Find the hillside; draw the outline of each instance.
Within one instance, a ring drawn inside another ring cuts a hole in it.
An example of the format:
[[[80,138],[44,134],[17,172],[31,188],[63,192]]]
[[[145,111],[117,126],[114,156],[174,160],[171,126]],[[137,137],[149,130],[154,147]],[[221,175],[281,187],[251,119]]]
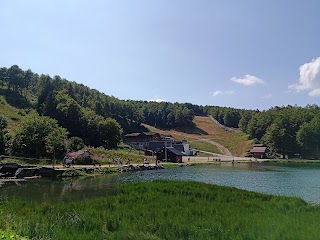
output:
[[[81,137],[87,145],[98,147],[100,146],[113,147],[120,143],[120,135],[133,132],[147,131],[142,125],[156,126],[161,129],[176,129],[169,132],[178,139],[188,138],[193,147],[210,152],[214,152],[237,156],[245,154],[251,143],[246,139],[251,138],[254,142],[265,144],[273,154],[284,155],[295,157],[298,153],[305,158],[320,158],[320,107],[316,105],[307,105],[306,107],[292,106],[275,107],[262,111],[213,106],[200,106],[189,103],[178,103],[125,100],[121,100],[85,86],[65,79],[58,76],[51,77],[47,75],[34,73],[29,69],[25,71],[21,69],[16,64],[8,68],[0,67],[0,96],[5,96],[0,99],[2,104],[0,113],[4,114],[9,123],[9,130],[13,137],[20,119],[27,114],[27,111],[36,111],[41,116],[46,116],[56,119],[59,125],[69,131],[69,137]],[[235,132],[226,132],[219,124],[232,128],[238,128],[247,135]],[[195,115],[200,116],[210,115],[220,123],[214,125],[209,119],[197,117],[193,120]],[[113,130],[117,131],[117,140],[113,140],[114,132],[107,135],[102,131],[109,132],[108,124],[112,124]],[[103,130],[98,128],[104,126]]]
[[[20,124],[22,118],[23,119],[25,117],[26,113],[27,112],[23,109],[19,109],[19,108],[12,105],[7,102],[8,101],[5,95],[0,95],[0,115],[6,116],[5,117],[6,119],[8,124],[7,129],[9,131],[10,135],[14,136],[16,130]]]
[[[196,148],[205,151],[228,155],[240,156],[244,156],[246,152],[252,146],[252,141],[248,139],[247,135],[240,132],[231,132],[225,130],[215,123],[208,117],[200,116],[195,116],[193,122],[195,125],[195,127],[184,128],[180,128],[168,131],[166,130],[161,130],[154,127],[147,125],[143,125],[151,131],[156,132],[163,134],[170,134],[177,140],[187,139],[192,148]]]

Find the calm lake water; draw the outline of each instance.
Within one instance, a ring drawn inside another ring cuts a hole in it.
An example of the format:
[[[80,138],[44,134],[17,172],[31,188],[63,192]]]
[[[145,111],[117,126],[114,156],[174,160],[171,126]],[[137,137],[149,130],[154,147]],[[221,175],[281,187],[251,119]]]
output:
[[[320,164],[316,163],[310,163],[306,164],[298,163],[244,163],[238,164],[222,163],[220,164],[213,164],[173,168],[158,170],[133,172],[106,176],[101,176],[78,179],[53,180],[49,179],[39,179],[21,183],[18,185],[11,183],[0,187],[0,198],[27,198],[33,201],[67,201],[106,195],[114,194],[119,184],[134,181],[148,181],[158,179],[181,180],[190,180],[226,186],[231,186],[242,189],[276,195],[294,196],[302,198],[306,201],[313,204],[320,204]]]

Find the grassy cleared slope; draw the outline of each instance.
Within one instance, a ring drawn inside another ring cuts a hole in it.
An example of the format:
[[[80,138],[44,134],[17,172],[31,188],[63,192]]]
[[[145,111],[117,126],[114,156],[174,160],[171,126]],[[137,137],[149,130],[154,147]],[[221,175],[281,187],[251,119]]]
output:
[[[19,109],[7,103],[5,97],[0,95],[0,115],[2,115],[6,118],[8,125],[7,129],[11,135],[14,135],[16,130],[20,124],[21,121],[25,116],[24,110]]]
[[[230,132],[225,130],[213,122],[210,118],[201,116],[195,116],[194,121],[195,127],[191,128],[181,128],[168,131],[160,130],[149,125],[145,125],[150,131],[157,132],[163,134],[170,134],[177,140],[186,139],[190,144],[192,148],[196,148],[205,151],[217,153],[222,154],[221,150],[216,146],[207,142],[208,141],[212,141],[222,145],[230,151],[233,155],[238,156],[244,156],[246,152],[250,147],[252,145],[252,141],[248,140],[248,136],[240,132]]]

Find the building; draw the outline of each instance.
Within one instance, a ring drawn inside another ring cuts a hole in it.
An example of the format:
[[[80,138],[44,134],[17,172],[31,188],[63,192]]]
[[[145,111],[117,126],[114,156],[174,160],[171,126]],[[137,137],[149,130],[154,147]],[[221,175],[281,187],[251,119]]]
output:
[[[250,152],[254,158],[260,159],[264,159],[267,158],[268,148],[264,146],[254,146],[254,147],[250,149]]]
[[[124,142],[129,145],[137,149],[142,150],[146,149],[148,146],[150,141],[159,141],[161,140],[161,136],[159,133],[149,132],[143,132],[139,133],[134,133],[126,134],[124,137]]]
[[[146,151],[146,155],[152,155],[162,150],[165,146],[168,147],[173,147],[184,155],[189,156],[194,156],[196,153],[196,151],[190,149],[190,145],[186,142],[188,141],[179,141],[179,142],[172,140],[167,140],[165,141],[153,141],[149,142],[149,144],[146,148],[145,153]]]
[[[160,150],[162,151],[157,152],[156,155],[157,160],[172,162],[180,163],[182,162],[182,158],[183,154],[179,151],[173,147],[164,147]]]
[[[101,158],[97,155],[93,154],[87,150],[78,150],[80,151],[71,152],[67,153],[66,156],[67,157],[71,159],[73,159],[77,162],[82,163],[90,163],[94,161],[92,160],[97,160]]]

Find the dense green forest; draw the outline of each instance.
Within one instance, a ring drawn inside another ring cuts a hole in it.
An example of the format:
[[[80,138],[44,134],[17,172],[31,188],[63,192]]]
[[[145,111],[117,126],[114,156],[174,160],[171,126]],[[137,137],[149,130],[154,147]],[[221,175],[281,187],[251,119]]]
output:
[[[298,153],[305,157],[319,158],[320,130],[320,108],[316,105],[310,105],[305,107],[293,106],[276,107],[262,111],[213,106],[200,106],[189,103],[178,103],[123,100],[105,94],[78,83],[69,81],[58,76],[51,77],[47,75],[34,73],[29,69],[25,71],[21,69],[16,64],[8,68],[4,67],[0,68],[0,85],[1,95],[10,96],[10,104],[15,106],[29,116],[15,132],[16,136],[11,136],[6,129],[7,125],[6,116],[0,116],[0,154],[10,151],[18,155],[42,157],[61,152],[62,147],[57,143],[55,147],[51,145],[59,141],[52,136],[56,136],[61,140],[76,137],[82,139],[85,145],[96,147],[116,148],[121,141],[123,134],[145,130],[140,123],[143,123],[165,129],[194,126],[192,120],[195,115],[210,115],[223,125],[233,128],[239,128],[257,143],[265,143],[274,154],[287,155],[291,157]],[[32,150],[25,141],[37,143],[41,142],[42,146]],[[27,126],[33,124],[33,128]],[[28,139],[33,135],[34,139]]]
[[[298,154],[306,158],[319,158],[320,136],[320,108],[316,105],[309,105],[305,107],[293,106],[274,107],[265,111],[236,109],[232,108],[207,106],[204,108],[207,113],[211,115],[221,123],[229,127],[237,128],[238,127],[244,132],[248,134],[250,139],[255,139],[255,143],[262,143],[268,146],[272,153],[290,157],[299,156]]]
[[[192,121],[195,114],[192,107],[199,111],[195,105],[189,104],[172,103],[164,102],[160,103],[144,101],[128,101],[120,100],[112,96],[109,96],[80,84],[63,79],[59,76],[40,75],[32,72],[30,69],[25,71],[21,69],[16,64],[8,68],[4,67],[0,68],[0,88],[3,95],[10,96],[10,103],[28,113],[33,111],[29,119],[22,123],[20,128],[15,131],[17,134],[13,140],[5,128],[7,124],[5,116],[1,116],[0,121],[4,122],[0,126],[0,153],[2,154],[12,150],[14,154],[32,157],[41,157],[53,154],[61,148],[56,146],[54,151],[48,144],[49,132],[44,129],[51,129],[49,121],[45,116],[55,119],[57,126],[62,127],[68,137],[80,137],[84,142],[84,144],[96,147],[102,146],[108,148],[116,148],[122,138],[122,134],[138,131],[146,130],[140,123],[144,123],[162,128],[187,127],[193,125]],[[29,148],[29,143],[23,142],[33,142],[33,145],[40,145],[34,149]],[[38,139],[31,139],[31,136],[38,136]],[[37,128],[27,126],[29,125],[37,126]]]

